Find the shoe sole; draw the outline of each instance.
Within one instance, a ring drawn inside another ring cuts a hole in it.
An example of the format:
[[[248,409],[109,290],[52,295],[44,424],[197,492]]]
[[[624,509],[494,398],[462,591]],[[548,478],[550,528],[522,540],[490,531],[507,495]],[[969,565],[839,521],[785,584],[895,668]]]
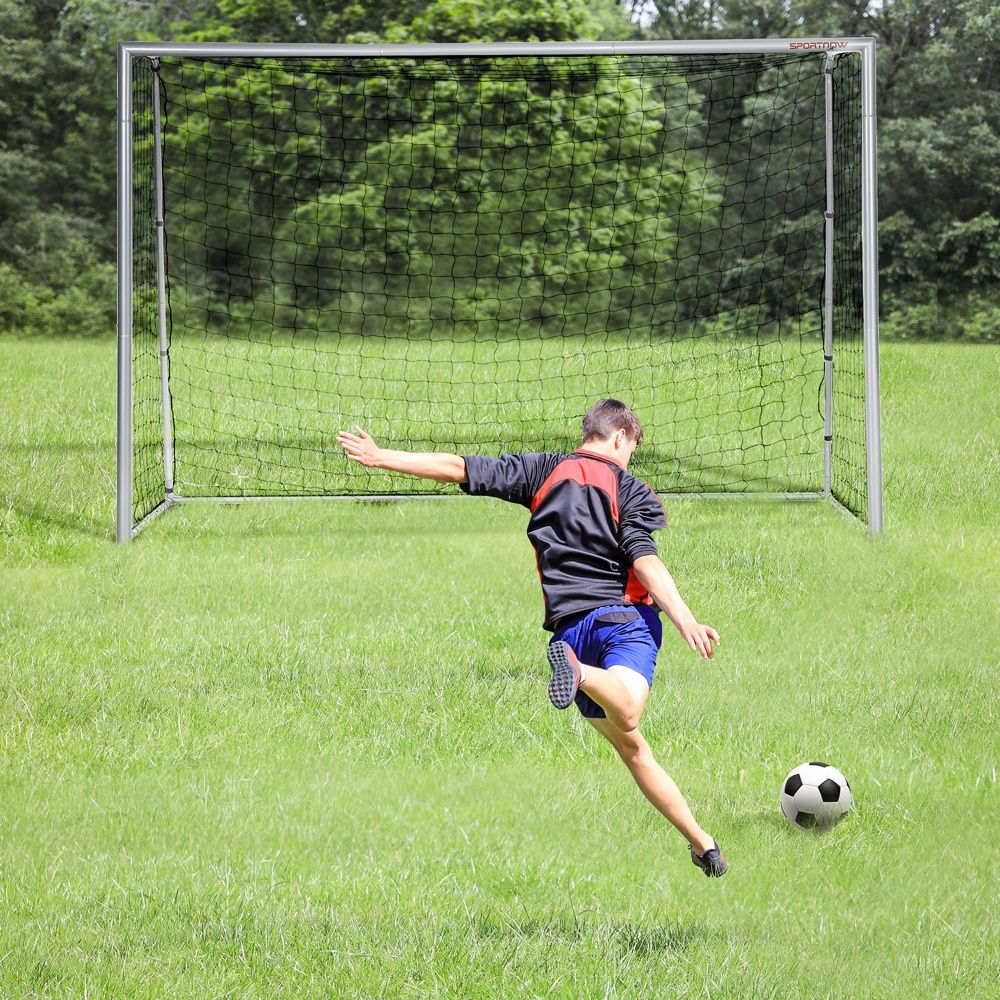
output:
[[[565,642],[557,641],[549,645],[547,654],[552,673],[548,688],[549,699],[557,709],[565,709],[572,703],[578,687],[578,668],[574,670],[575,655]]]

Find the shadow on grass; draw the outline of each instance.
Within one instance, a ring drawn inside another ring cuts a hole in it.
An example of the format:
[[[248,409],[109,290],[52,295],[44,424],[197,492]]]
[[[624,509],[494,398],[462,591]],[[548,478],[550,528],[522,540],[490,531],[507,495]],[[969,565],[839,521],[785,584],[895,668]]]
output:
[[[648,956],[681,951],[709,937],[708,929],[697,924],[668,924],[625,922],[591,922],[585,912],[547,919],[530,917],[509,919],[503,915],[477,916],[473,918],[473,932],[476,937],[484,942],[519,940],[542,942],[551,941],[566,943],[582,942],[611,945],[618,953],[636,956]]]
[[[781,830],[790,832],[792,828],[777,806],[773,809],[762,809],[757,812],[752,814],[749,818],[748,826],[755,827],[762,825],[767,828],[774,831]]]
[[[811,838],[821,838],[831,833],[838,828],[838,824],[809,827],[792,826],[777,807],[773,810],[763,809],[751,815],[748,819],[747,825],[758,829],[762,826],[776,833],[780,832],[791,837],[798,837],[807,836]]]
[[[41,441],[35,439],[29,442],[4,443],[4,452],[9,455],[31,455],[39,453],[47,453],[59,455],[70,454],[82,454],[88,456],[114,454],[115,442],[74,440],[70,441],[61,440]]]
[[[108,479],[105,465],[109,452],[113,456],[113,444],[99,439],[85,439],[74,435],[71,440],[56,438],[42,441],[36,433],[29,442],[4,443],[3,456],[7,461],[0,462],[0,505],[10,508],[25,526],[21,533],[25,536],[56,532],[69,535],[82,535],[107,540],[114,538],[114,498],[107,493]]]
[[[56,499],[47,502],[16,495],[0,498],[6,502],[18,517],[37,529],[55,529],[61,532],[80,534],[99,539],[111,541],[114,537],[114,524],[110,507],[106,518],[95,513],[75,512],[60,507]]]

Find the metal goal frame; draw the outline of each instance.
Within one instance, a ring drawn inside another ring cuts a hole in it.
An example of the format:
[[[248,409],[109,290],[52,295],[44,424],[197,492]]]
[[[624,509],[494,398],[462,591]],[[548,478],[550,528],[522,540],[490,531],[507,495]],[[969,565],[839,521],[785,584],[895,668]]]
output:
[[[864,389],[868,527],[873,536],[883,530],[883,507],[879,382],[876,127],[876,41],[872,37],[808,39],[724,39],[689,41],[408,44],[384,45],[167,43],[157,42],[119,42],[117,57],[118,117],[117,184],[117,414],[116,541],[128,542],[146,523],[173,505],[187,500],[174,490],[166,326],[165,245],[163,218],[163,183],[157,75],[153,76],[154,153],[156,224],[156,260],[164,455],[164,500],[138,523],[133,521],[132,330],[132,61],[137,58],[183,57],[242,58],[248,57],[297,58],[572,56],[742,54],[826,53],[828,70],[839,53],[861,53],[861,216]],[[734,493],[711,494],[671,493],[677,497],[825,500],[844,510],[831,492],[833,413],[833,239],[834,234],[832,75],[826,74],[826,251],[824,361],[824,490],[813,493]],[[239,502],[272,497],[216,497],[216,502]],[[396,496],[327,498],[357,500],[393,500]]]

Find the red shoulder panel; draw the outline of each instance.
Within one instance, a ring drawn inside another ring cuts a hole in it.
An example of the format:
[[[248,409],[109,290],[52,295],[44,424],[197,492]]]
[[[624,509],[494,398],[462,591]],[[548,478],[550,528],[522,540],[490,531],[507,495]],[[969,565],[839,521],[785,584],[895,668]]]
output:
[[[610,466],[604,462],[583,457],[570,457],[559,463],[541,486],[533,498],[530,509],[533,513],[550,491],[557,484],[568,480],[584,487],[593,487],[599,489],[607,495],[610,501],[612,516],[617,526],[619,521],[618,500],[618,485],[616,475]]]

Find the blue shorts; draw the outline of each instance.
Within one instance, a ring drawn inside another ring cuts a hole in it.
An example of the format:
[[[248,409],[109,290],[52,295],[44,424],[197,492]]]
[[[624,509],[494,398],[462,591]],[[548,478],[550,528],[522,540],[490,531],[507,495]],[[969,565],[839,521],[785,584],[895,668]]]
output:
[[[651,688],[657,654],[662,641],[662,625],[658,612],[648,605],[632,604],[606,606],[572,616],[559,625],[550,641],[564,640],[583,664],[603,668],[619,665],[626,666],[642,675]],[[604,709],[579,690],[575,697],[576,705],[583,716],[590,718],[606,718]]]

